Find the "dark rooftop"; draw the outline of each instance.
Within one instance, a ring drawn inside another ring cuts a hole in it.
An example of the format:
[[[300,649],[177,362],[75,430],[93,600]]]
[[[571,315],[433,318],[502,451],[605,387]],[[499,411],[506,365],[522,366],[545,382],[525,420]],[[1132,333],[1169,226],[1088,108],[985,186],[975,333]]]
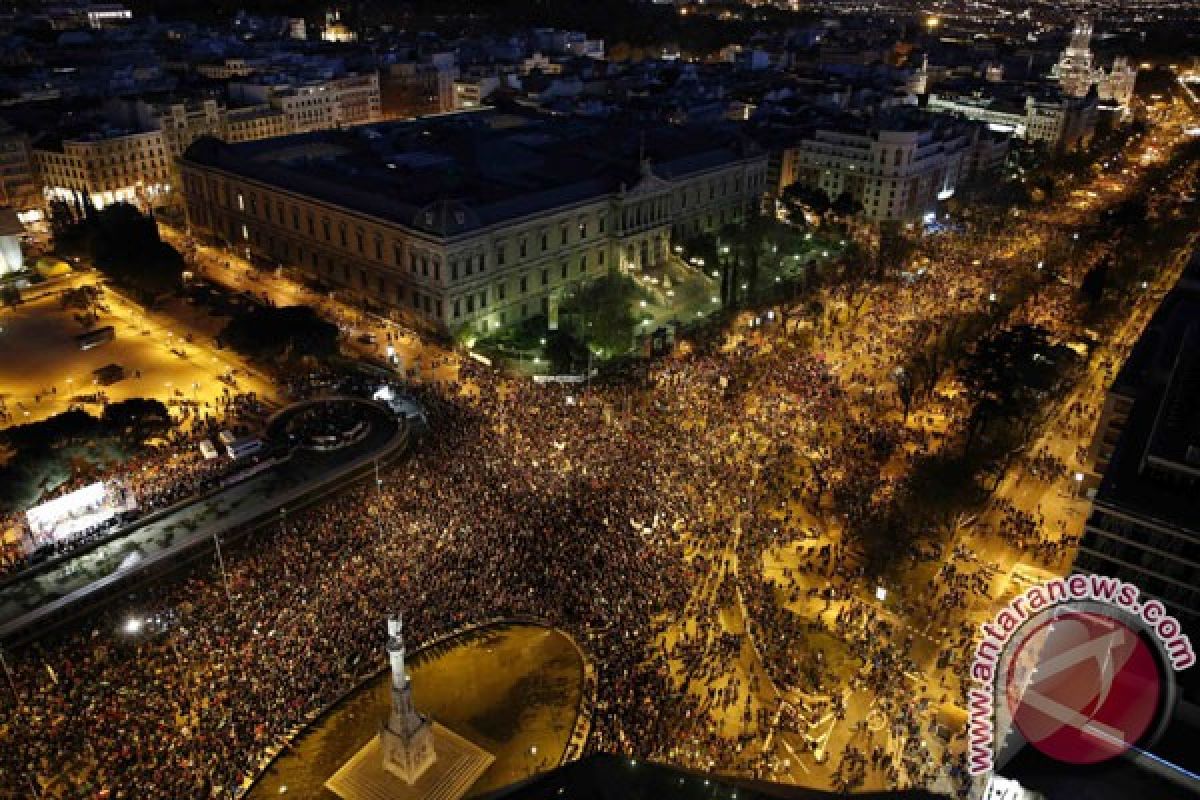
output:
[[[487,795],[487,800],[557,800],[564,798],[584,800],[767,800],[774,797],[783,800],[834,800],[845,795],[788,785],[738,779],[694,772],[603,753],[598,753],[543,774],[525,782]],[[858,800],[949,800],[944,796],[921,790],[898,790],[889,792],[864,792],[851,795]]]
[[[732,126],[638,128],[599,121],[501,112],[490,110],[297,135],[230,145],[215,139],[200,139],[187,150],[184,161],[216,168],[440,236],[451,236],[548,209],[598,199],[636,184],[641,179],[643,155],[655,177],[670,179],[706,171],[753,155],[756,149]]]
[[[1200,482],[1200,251],[1196,252],[1179,282],[1165,298],[1114,380],[1114,389],[1136,399],[1098,492],[1096,501],[1121,507],[1177,527],[1200,532],[1196,517],[1195,489]]]

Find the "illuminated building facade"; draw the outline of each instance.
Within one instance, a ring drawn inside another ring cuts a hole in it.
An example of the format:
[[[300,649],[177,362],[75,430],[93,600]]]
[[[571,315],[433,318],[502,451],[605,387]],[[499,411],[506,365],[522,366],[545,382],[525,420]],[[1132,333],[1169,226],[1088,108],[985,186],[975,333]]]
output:
[[[189,149],[182,162],[183,188],[191,231],[201,238],[229,246],[261,262],[292,267],[344,295],[427,330],[487,332],[543,313],[565,292],[612,269],[646,271],[670,259],[670,243],[738,221],[765,192],[766,155],[729,129],[662,129],[640,133],[601,122],[528,117],[484,111],[235,145],[204,139]]]

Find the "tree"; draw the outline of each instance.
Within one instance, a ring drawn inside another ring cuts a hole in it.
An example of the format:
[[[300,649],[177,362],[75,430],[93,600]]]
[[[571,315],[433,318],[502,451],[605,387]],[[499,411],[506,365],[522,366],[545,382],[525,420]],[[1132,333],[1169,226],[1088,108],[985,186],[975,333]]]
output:
[[[795,214],[810,213],[819,217],[830,211],[831,203],[827,193],[823,189],[796,182],[783,189],[781,200],[791,213]]]
[[[973,411],[968,423],[967,450],[971,447],[992,422],[1012,420],[1020,429],[1024,439],[1040,421],[1039,411],[1045,406],[1041,400],[1058,387],[1067,369],[1076,363],[1078,357],[1070,348],[1052,343],[1046,330],[1035,325],[1020,325],[983,338],[960,370],[960,378],[973,404]]]
[[[338,329],[335,325],[320,318],[313,308],[306,306],[269,307],[257,306],[234,317],[221,332],[219,340],[252,357],[267,359],[288,359],[308,356],[323,358],[336,354],[338,350]]]
[[[173,247],[161,240],[155,221],[128,204],[113,204],[96,213],[91,226],[90,252],[95,265],[119,283],[128,286],[144,298],[152,299],[156,296],[179,288],[182,282],[183,258]]]
[[[1081,294],[1089,304],[1094,306],[1100,302],[1106,287],[1111,259],[1107,257],[1102,259],[1085,274],[1080,289]]]
[[[99,289],[93,285],[87,285],[74,288],[70,288],[63,291],[60,297],[60,304],[63,309],[76,309],[83,312],[83,320],[87,325],[92,323],[97,319],[96,308],[100,295]]]
[[[632,347],[634,330],[638,324],[633,312],[633,306],[639,296],[638,289],[632,278],[622,273],[610,273],[595,280],[578,290],[563,306],[563,313],[579,324],[578,336],[589,345],[604,351],[606,355],[615,355],[626,352]]]
[[[841,192],[833,201],[830,207],[830,211],[837,216],[842,218],[853,216],[859,213],[863,210],[863,205],[848,192]]]
[[[22,303],[22,299],[20,291],[15,285],[8,284],[0,288],[0,304],[7,308],[14,308]]]
[[[60,207],[54,213],[55,243],[60,252],[84,254],[114,282],[128,287],[144,299],[149,300],[181,286],[184,263],[182,256],[171,246],[161,240],[154,219],[141,213],[133,205],[118,203],[77,215]]]
[[[114,433],[136,440],[141,440],[160,434],[170,427],[171,419],[168,410],[164,404],[156,399],[136,397],[106,405],[102,417],[103,423],[111,428]]]

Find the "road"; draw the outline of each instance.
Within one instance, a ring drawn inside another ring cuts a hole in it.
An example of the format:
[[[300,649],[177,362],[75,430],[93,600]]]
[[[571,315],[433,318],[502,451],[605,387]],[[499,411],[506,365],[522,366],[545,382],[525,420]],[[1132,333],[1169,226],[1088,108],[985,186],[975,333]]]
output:
[[[279,465],[217,493],[153,517],[107,543],[85,551],[0,589],[0,639],[7,639],[61,612],[64,607],[85,601],[94,594],[150,566],[172,558],[217,536],[241,529],[278,509],[303,506],[354,476],[362,467],[394,455],[407,442],[408,428],[385,409],[373,403],[363,403],[370,410],[371,430],[365,438],[353,445],[330,452],[298,451]]]

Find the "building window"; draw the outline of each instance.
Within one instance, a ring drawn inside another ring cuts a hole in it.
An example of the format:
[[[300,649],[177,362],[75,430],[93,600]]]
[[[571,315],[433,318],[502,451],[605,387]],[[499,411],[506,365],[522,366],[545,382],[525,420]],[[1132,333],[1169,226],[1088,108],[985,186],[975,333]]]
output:
[[[519,286],[521,294],[527,293],[527,276],[525,275],[520,276]]]
[[[506,282],[501,282],[496,285],[496,291],[498,300],[503,301],[506,295]]]
[[[519,257],[523,259],[527,257],[527,239],[522,238],[519,243]]]
[[[452,282],[458,280],[458,260],[453,258],[450,262],[450,279]]]
[[[549,281],[548,277],[549,273],[548,269],[541,269],[541,285],[544,287],[548,285]]]
[[[579,268],[580,273],[586,273],[587,269],[587,257],[586,253],[581,255],[580,259]]]
[[[568,230],[565,224],[560,227],[560,244],[565,246],[568,242]]]
[[[453,318],[457,319],[461,317],[461,303],[460,299],[456,298],[453,302]]]
[[[587,224],[586,220],[581,220],[578,225],[579,237],[581,240],[587,238]]]

